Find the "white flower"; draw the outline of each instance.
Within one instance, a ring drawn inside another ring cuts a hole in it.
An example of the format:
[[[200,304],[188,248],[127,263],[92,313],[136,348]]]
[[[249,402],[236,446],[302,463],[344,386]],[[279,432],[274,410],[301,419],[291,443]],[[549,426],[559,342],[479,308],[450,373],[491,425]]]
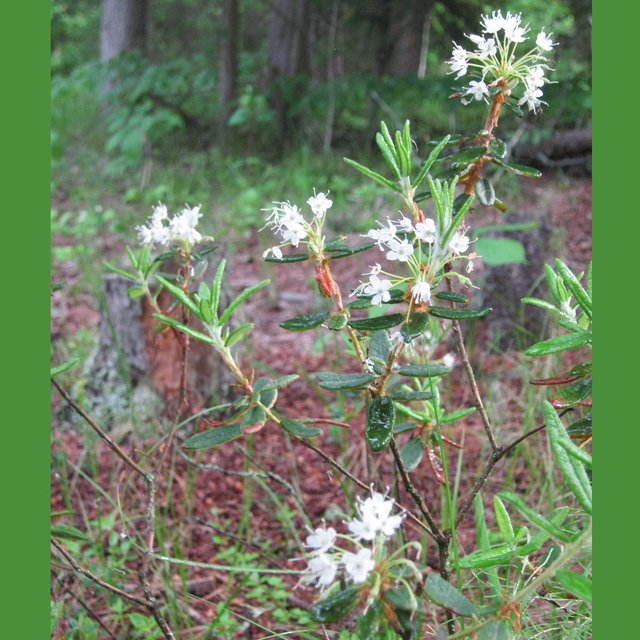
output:
[[[412,290],[412,297],[416,303],[429,303],[431,299],[431,288],[429,283],[422,281],[418,281],[413,285]]]
[[[406,239],[401,241],[394,238],[387,243],[387,245],[390,250],[387,254],[387,259],[393,261],[397,260],[401,262],[407,262],[412,255],[414,250],[412,244]]]
[[[451,68],[451,73],[457,73],[456,78],[460,78],[466,74],[468,69],[468,52],[462,47],[456,44],[452,53],[452,57],[447,63]]]
[[[471,273],[474,269],[474,264],[472,260],[469,260],[465,269],[466,273]]]
[[[151,225],[158,224],[164,220],[168,218],[168,211],[166,205],[162,204],[163,203],[158,203],[153,209],[151,220]]]
[[[436,240],[436,228],[434,220],[430,219],[426,219],[422,222],[418,222],[415,226],[415,234],[418,239],[423,242],[432,243]]]
[[[330,554],[322,553],[313,557],[308,563],[307,571],[308,571],[307,581],[311,582],[316,581],[318,586],[322,589],[328,586],[334,581],[338,566],[338,564]]]
[[[202,215],[200,212],[200,205],[193,208],[186,206],[180,214],[176,214],[169,222],[169,228],[172,240],[182,241],[192,245],[200,241],[202,237],[200,233],[195,229],[199,219]]]
[[[391,221],[388,221],[388,227],[382,227],[379,229],[373,229],[369,230],[366,236],[376,241],[379,247],[383,250],[382,245],[388,243],[396,238],[396,228]]]
[[[483,32],[488,33],[497,34],[500,30],[504,28],[505,20],[502,15],[500,11],[494,11],[491,16],[487,15],[482,16],[481,20],[483,27]]]
[[[315,216],[321,216],[325,214],[328,209],[333,205],[333,201],[327,198],[327,194],[321,192],[316,195],[314,190],[314,196],[309,198],[307,202],[311,208]]]
[[[365,581],[375,566],[375,562],[372,558],[372,550],[364,548],[359,550],[356,554],[349,552],[343,554],[342,560],[346,571],[355,583],[360,583]]]
[[[374,266],[370,266],[370,271],[362,275],[367,275],[371,276],[375,275],[379,275],[382,269],[380,264],[377,262]]]
[[[524,81],[526,86],[530,88],[533,87],[542,87],[545,83],[544,73],[544,69],[539,65],[536,66],[529,69]]]
[[[279,246],[275,246],[270,248],[263,252],[263,258],[265,258],[272,254],[276,259],[281,259],[283,255],[281,250]]]
[[[541,50],[546,51],[551,51],[557,43],[553,43],[551,39],[551,33],[547,35],[543,29],[537,36],[536,40],[536,44]]]
[[[540,97],[544,94],[541,90],[534,87],[526,86],[525,92],[522,97],[518,102],[520,106],[526,103],[528,108],[535,113],[541,102]]]
[[[484,97],[489,96],[488,88],[484,81],[470,81],[469,86],[465,93],[473,96],[477,100],[482,100]]]
[[[520,26],[521,18],[521,14],[512,15],[509,11],[504,19],[503,26],[505,37],[515,43],[520,43],[524,41],[528,28],[523,28]]]
[[[307,537],[305,546],[313,549],[315,553],[324,554],[334,545],[336,538],[336,531],[332,528],[319,527],[314,530],[310,530],[312,534]]]
[[[446,353],[442,358],[442,362],[445,366],[449,368],[453,368],[454,367],[456,362],[456,358],[454,354],[452,353]]]
[[[391,289],[392,285],[391,281],[386,279],[381,279],[376,275],[371,275],[368,284],[364,287],[363,292],[364,294],[373,296],[370,302],[374,305],[379,305],[390,300],[390,296],[389,289]]]
[[[398,220],[395,223],[399,231],[410,233],[414,232],[413,224],[410,218],[403,216]]]
[[[468,249],[470,242],[469,238],[460,231],[456,231],[453,236],[449,244],[449,248],[456,254],[464,253]]]
[[[477,54],[480,58],[484,58],[495,55],[497,53],[497,49],[495,41],[493,38],[486,39],[482,36],[474,35],[473,34],[468,36],[477,47]]]
[[[281,231],[282,237],[285,242],[289,242],[294,247],[298,247],[299,241],[307,237],[307,232],[305,228],[301,223],[296,225],[292,224],[293,225],[288,226]]]
[[[363,501],[358,505],[359,520],[354,520],[348,523],[348,527],[357,539],[373,540],[380,531],[386,536],[390,536],[394,534],[395,530],[401,525],[403,518],[403,514],[391,515],[394,504],[394,500],[388,500],[385,495],[373,491],[371,496]]]

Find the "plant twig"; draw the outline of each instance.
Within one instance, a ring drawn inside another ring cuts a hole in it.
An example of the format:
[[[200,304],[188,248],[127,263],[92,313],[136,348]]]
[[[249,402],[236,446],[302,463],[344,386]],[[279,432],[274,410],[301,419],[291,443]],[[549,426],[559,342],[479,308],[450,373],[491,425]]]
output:
[[[390,441],[390,446],[395,462],[397,468],[402,478],[405,488],[413,500],[428,524],[431,530],[433,536],[439,545],[445,542],[445,537],[437,525],[431,513],[426,505],[422,496],[418,494],[409,476],[405,466],[402,460],[393,435]]]
[[[490,443],[493,453],[499,452],[500,448],[497,443],[491,423],[478,388],[475,376],[465,348],[464,341],[459,321],[453,319],[453,328],[459,354],[462,360],[473,395],[475,404],[478,409],[486,433]]]
[[[356,477],[352,474],[338,462],[322,450],[304,439],[299,439],[300,443],[307,448],[311,449],[342,474],[358,486],[366,491],[370,491],[370,487]],[[434,533],[428,525],[417,517],[415,514],[398,503],[399,508],[406,512],[408,518],[420,528],[423,530],[435,540],[437,540]]]
[[[132,459],[129,455],[110,438],[102,429],[84,410],[80,405],[76,403],[62,387],[58,383],[55,379],[51,379],[52,383],[64,399],[93,429],[106,444],[129,466],[137,473],[146,480],[147,476],[146,472],[136,463]]]
[[[53,538],[51,538],[51,543],[56,549],[69,563],[74,570],[88,578],[98,585],[125,599],[145,608],[149,608],[147,602],[143,599],[124,591],[113,585],[104,581],[87,569],[78,564],[70,554]]]

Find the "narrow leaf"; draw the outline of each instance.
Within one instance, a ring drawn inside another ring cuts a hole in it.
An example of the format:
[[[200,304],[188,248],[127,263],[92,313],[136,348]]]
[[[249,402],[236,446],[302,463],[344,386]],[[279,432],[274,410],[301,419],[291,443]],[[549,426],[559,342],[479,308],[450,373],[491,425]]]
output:
[[[214,428],[195,435],[186,440],[182,446],[189,449],[201,449],[215,447],[242,436],[242,430],[239,424],[232,424]]]
[[[398,374],[411,377],[436,377],[448,374],[452,371],[452,369],[440,364],[427,364],[425,365],[407,365],[398,369]]]
[[[445,307],[435,306],[429,307],[429,314],[435,317],[456,320],[480,319],[486,317],[494,309],[487,307],[466,309],[460,308],[454,309]]]
[[[395,326],[401,323],[406,317],[402,314],[390,314],[392,315],[381,316],[357,320],[350,320],[348,323],[351,327],[360,331],[375,331],[387,329]]]
[[[328,311],[321,312],[303,315],[287,320],[278,325],[282,328],[291,331],[304,331],[312,329],[320,325],[330,316]]]
[[[432,601],[441,606],[463,616],[472,616],[476,611],[474,605],[459,591],[452,585],[436,574],[430,573],[425,582],[425,592]]]
[[[386,178],[366,167],[346,157],[343,158],[344,162],[380,184],[397,192],[401,192],[400,187]]]
[[[364,387],[371,383],[374,379],[374,375],[367,373],[342,374],[331,372],[318,372],[312,376],[317,380],[320,387],[330,390],[356,389]]]
[[[587,344],[591,341],[591,334],[586,332],[572,333],[555,337],[548,340],[542,341],[535,344],[530,347],[525,351],[525,355],[530,356],[542,356],[581,347]]]
[[[153,317],[166,324],[200,341],[210,344],[215,344],[212,338],[189,327],[177,321],[170,317],[159,314],[153,314]]]
[[[322,429],[315,427],[311,427],[299,421],[291,419],[282,419],[281,424],[282,428],[294,437],[301,438],[314,438],[322,434]]]
[[[222,325],[226,323],[238,306],[247,299],[250,295],[266,286],[270,281],[268,278],[258,283],[247,288],[237,297],[231,302],[220,318],[220,324]]]
[[[391,438],[395,421],[395,410],[393,402],[389,397],[376,397],[370,402],[367,414],[367,420],[365,433],[367,441],[374,452],[382,451],[388,444]]]

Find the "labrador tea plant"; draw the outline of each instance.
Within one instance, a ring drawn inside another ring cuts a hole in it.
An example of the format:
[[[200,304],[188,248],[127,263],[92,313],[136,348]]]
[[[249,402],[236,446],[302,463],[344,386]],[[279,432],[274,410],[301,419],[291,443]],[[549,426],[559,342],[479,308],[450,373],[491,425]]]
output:
[[[201,207],[186,207],[171,218],[164,204],[155,207],[149,223],[137,228],[142,250],[129,252],[133,270],[114,269],[132,281],[131,297],[146,296],[159,322],[173,332],[183,347],[183,371],[191,339],[208,344],[224,362],[236,384],[231,416],[181,442],[183,450],[202,450],[247,437],[258,441],[264,427],[281,429],[359,491],[354,510],[339,524],[315,523],[292,562],[301,567],[298,587],[318,589],[310,614],[330,638],[477,638],[481,640],[534,637],[540,625],[540,612],[557,621],[556,607],[569,621],[535,637],[562,638],[560,628],[573,629],[571,637],[587,637],[591,589],[589,554],[591,530],[591,458],[585,447],[591,440],[591,362],[586,361],[552,378],[529,381],[536,385],[564,385],[563,390],[540,408],[544,424],[508,442],[499,442],[466,351],[463,323],[481,322],[492,309],[470,306],[474,267],[473,209],[478,203],[506,210],[493,185],[504,171],[535,178],[539,171],[508,161],[508,145],[496,136],[502,109],[539,111],[551,68],[552,35],[542,31],[533,37],[519,15],[495,11],[481,18],[481,33],[468,35],[469,49],[455,43],[449,66],[456,81],[464,77],[468,83],[453,95],[464,103],[485,102],[488,110],[483,128],[469,135],[448,135],[435,144],[422,163],[408,122],[393,134],[383,121],[375,139],[389,172],[386,176],[350,158],[344,161],[398,199],[399,214],[378,220],[355,246],[328,234],[332,203],[329,192],[314,192],[303,206],[280,200],[266,210],[265,225],[275,240],[262,257],[275,265],[310,262],[322,303],[318,310],[281,322],[284,331],[329,331],[345,347],[347,371],[308,372],[322,390],[347,395],[366,422],[363,436],[350,429],[351,438],[364,437],[372,456],[389,456],[405,493],[402,501],[375,477],[360,478],[312,441],[323,436],[322,420],[289,416],[277,393],[299,376],[259,377],[242,367],[238,353],[253,324],[233,319],[238,308],[268,280],[249,287],[222,309],[225,262],[221,260],[212,283],[199,282],[199,265],[210,248],[195,250],[205,239],[197,230]],[[514,491],[498,491],[490,500],[494,515],[488,519],[482,493],[496,465],[526,439],[544,431],[567,493],[566,504],[543,514]],[[560,259],[545,270],[552,302],[527,297],[522,302],[544,308],[565,333],[530,346],[525,355],[539,357],[591,346],[591,268],[584,286]],[[101,433],[148,487],[147,517],[140,575],[142,596],[124,594],[151,613],[165,638],[176,638],[148,584],[154,552],[154,477]],[[480,418],[489,451],[468,494],[460,495],[449,462],[450,449],[458,450],[459,464],[465,464],[465,453],[456,439],[456,424],[476,411]],[[463,370],[474,405],[451,408],[439,390],[443,380],[457,365]],[[332,273],[332,262],[363,252],[371,256],[369,271],[342,288]],[[439,505],[419,493],[412,478],[429,474],[442,488]],[[462,522],[475,516],[475,549],[462,552],[457,533]],[[170,258],[180,261],[179,273],[159,275],[159,268]],[[157,299],[163,289],[175,299],[171,310],[162,310]],[[77,571],[85,571],[54,538],[54,544]],[[442,353],[452,338],[458,353]],[[567,428],[560,418],[569,412],[574,418]],[[151,253],[158,244],[166,251],[155,258]],[[118,589],[92,578],[104,588]],[[349,427],[347,419],[332,421]],[[575,417],[586,406],[588,414]]]

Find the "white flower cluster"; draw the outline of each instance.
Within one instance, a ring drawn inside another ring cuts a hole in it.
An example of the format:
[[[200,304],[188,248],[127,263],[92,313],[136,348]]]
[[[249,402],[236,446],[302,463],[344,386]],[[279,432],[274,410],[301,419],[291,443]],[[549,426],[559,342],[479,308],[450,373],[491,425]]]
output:
[[[379,305],[391,299],[390,288],[405,283],[411,283],[412,298],[416,304],[430,303],[433,277],[445,263],[466,252],[470,244],[470,240],[461,229],[454,232],[446,247],[440,246],[435,220],[427,218],[414,224],[408,217],[402,215],[398,220],[392,221],[388,219],[386,226],[379,223],[379,228],[370,229],[365,237],[375,240],[381,251],[385,252],[388,261],[406,263],[412,273],[412,277],[402,277],[382,271],[380,264],[376,263],[369,272],[362,274],[369,277],[367,282],[363,282],[351,292],[351,296],[372,296],[371,301],[372,305]],[[422,262],[423,253],[427,254],[427,269]],[[381,273],[391,278],[380,278]],[[427,245],[423,250],[423,244]]]
[[[371,495],[364,500],[360,500],[357,508],[359,518],[346,522],[350,535],[340,535],[332,528],[318,527],[307,537],[306,546],[312,550],[303,582],[314,583],[322,589],[330,586],[335,580],[340,568],[344,569],[345,577],[356,584],[365,582],[382,557],[385,540],[393,535],[403,522],[404,514],[393,514],[394,500],[372,490]],[[338,537],[349,541],[358,548],[355,552],[347,551],[337,546],[336,541]],[[371,543],[371,547],[362,545],[362,541]]]
[[[194,207],[185,206],[181,211],[170,218],[166,205],[160,203],[153,208],[152,215],[147,224],[135,227],[142,245],[153,245],[158,244],[165,246],[172,244],[186,244],[193,246],[202,240],[202,236],[196,229],[199,219],[203,216],[200,212],[201,205]]]
[[[495,11],[490,15],[483,15],[481,21],[483,35],[466,35],[475,46],[475,50],[468,50],[454,42],[452,56],[448,62],[452,73],[456,73],[456,78],[461,78],[471,70],[480,76],[480,80],[471,80],[466,88],[462,102],[466,105],[471,99],[480,100],[488,98],[491,93],[490,88],[500,85],[500,89],[509,92],[521,81],[524,86],[524,92],[518,104],[527,106],[530,110],[535,112],[542,102],[542,88],[547,81],[545,71],[549,69],[546,56],[557,43],[552,42],[551,35],[542,30],[537,34],[535,46],[520,57],[516,57],[515,52],[518,45],[526,41],[529,27],[521,24],[521,14],[512,14],[508,12],[504,17],[500,11]]]
[[[334,203],[322,192],[316,194],[314,189],[314,195],[307,200],[314,217],[311,223],[307,222],[299,208],[289,202],[280,202],[276,203],[267,219],[267,224],[275,234],[279,234],[284,242],[268,249],[263,253],[263,257],[271,255],[279,259],[283,256],[281,247],[288,244],[297,248],[301,241],[306,241],[315,251],[319,248],[318,243],[321,239],[321,231],[327,211]]]

